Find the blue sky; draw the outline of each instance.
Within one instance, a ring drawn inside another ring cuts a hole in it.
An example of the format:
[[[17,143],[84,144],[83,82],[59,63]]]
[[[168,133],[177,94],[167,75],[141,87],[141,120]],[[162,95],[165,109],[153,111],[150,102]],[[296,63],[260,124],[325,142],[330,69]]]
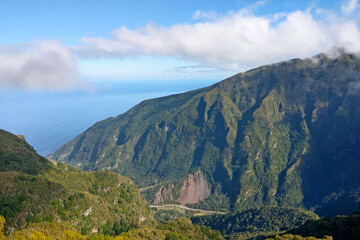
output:
[[[125,25],[132,29],[141,27],[149,23],[154,23],[163,26],[168,27],[175,24],[184,23],[194,23],[193,15],[197,10],[206,11],[214,11],[224,14],[229,11],[235,11],[255,3],[259,1],[229,1],[199,0],[195,1],[173,0],[139,1],[107,0],[101,1],[87,0],[83,1],[79,0],[75,1],[71,0],[54,1],[44,0],[0,0],[0,39],[3,44],[9,44],[36,41],[40,39],[58,39],[69,45],[76,44],[77,40],[85,36],[108,36],[111,31]],[[334,1],[290,1],[268,0],[264,7],[258,8],[256,13],[260,15],[272,14],[278,12],[289,12],[297,10],[303,10],[314,5],[323,8],[329,8],[337,11],[340,6],[340,2]]]
[[[124,25],[130,28],[137,28],[145,25],[149,23],[155,23],[162,26],[168,27],[174,24],[185,23],[194,23],[192,16],[197,10],[208,11],[214,11],[224,14],[229,11],[235,11],[255,3],[259,1],[230,1],[198,0],[194,1],[174,0],[137,1],[111,0],[96,1],[92,0],[64,0],[60,1],[38,0],[0,0],[0,42],[9,44],[36,41],[40,39],[59,39],[66,44],[76,44],[77,40],[85,36],[108,36],[111,31]],[[341,2],[332,0],[312,1],[290,1],[268,0],[263,7],[257,9],[256,13],[260,15],[265,15],[280,12],[291,12],[297,10],[304,10],[312,6],[331,9],[335,11],[340,10]]]
[[[159,79],[206,79],[223,78],[235,73],[257,66],[296,57],[304,58],[323,51],[329,51],[334,47],[343,47],[350,51],[360,52],[360,9],[358,0],[330,1],[282,1],[276,0],[254,1],[224,1],[202,0],[192,1],[182,0],[134,1],[108,0],[98,1],[64,0],[60,1],[38,0],[0,0],[0,87],[19,87],[31,89],[43,89],[64,90],[79,86],[85,86],[88,79]]]

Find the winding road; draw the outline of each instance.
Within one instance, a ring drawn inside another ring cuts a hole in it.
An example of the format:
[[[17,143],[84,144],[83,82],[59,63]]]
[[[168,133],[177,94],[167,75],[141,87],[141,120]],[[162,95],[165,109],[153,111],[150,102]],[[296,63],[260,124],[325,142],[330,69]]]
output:
[[[166,204],[164,205],[150,205],[151,208],[158,208],[173,207],[177,207],[185,210],[194,211],[209,213],[216,214],[227,214],[227,212],[215,211],[206,210],[200,209],[196,209],[187,207],[182,205],[172,204]]]

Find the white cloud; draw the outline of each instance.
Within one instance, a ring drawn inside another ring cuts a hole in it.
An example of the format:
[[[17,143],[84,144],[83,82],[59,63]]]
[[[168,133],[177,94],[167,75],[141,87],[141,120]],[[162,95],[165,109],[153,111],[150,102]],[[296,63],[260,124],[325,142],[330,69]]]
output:
[[[217,12],[213,10],[213,11],[206,12],[204,11],[198,10],[193,14],[192,19],[196,20],[201,19],[211,19],[209,20],[216,19],[218,17]]]
[[[348,1],[344,3],[341,7],[342,12],[346,14],[348,14],[352,13],[355,9],[359,7],[359,5],[358,0],[348,0]]]
[[[126,27],[122,27],[113,31],[108,39],[100,37],[83,38],[80,45],[70,47],[64,46],[60,41],[45,41],[13,46],[0,45],[0,87],[21,87],[31,89],[42,89],[63,90],[83,84],[80,78],[75,53],[82,58],[103,58],[107,59],[116,58],[126,59],[133,57],[143,56],[154,61],[155,57],[165,57],[182,62],[189,62],[200,69],[191,71],[187,69],[181,72],[193,73],[202,69],[208,72],[212,70],[225,71],[243,71],[251,67],[289,59],[296,57],[301,58],[329,50],[335,47],[339,47],[351,52],[360,52],[360,19],[357,13],[359,6],[358,0],[350,0],[342,6],[343,15],[339,16],[333,11],[312,7],[307,10],[287,13],[276,13],[265,16],[258,16],[253,13],[257,8],[263,6],[266,2],[260,1],[236,12],[232,11],[224,15],[220,15],[214,11],[206,12],[199,10],[194,13],[193,18],[197,22],[190,24],[178,24],[167,27],[150,24],[138,29],[130,29]],[[163,74],[165,64],[157,64],[162,66],[154,71],[152,63],[141,61],[137,62],[131,58],[129,62],[141,65],[142,70],[133,74],[155,72],[157,76]],[[124,63],[115,65],[110,66],[99,70],[99,75],[105,75],[114,72],[119,73],[120,65],[124,68]],[[93,74],[95,75],[99,68],[94,67]],[[85,66],[84,75],[90,72]],[[148,72],[143,65],[150,65]],[[126,64],[127,72],[132,71]],[[99,65],[95,59],[93,66]],[[175,68],[175,74],[180,71]]]
[[[30,89],[38,89],[63,90],[77,86],[80,82],[76,59],[66,46],[64,46],[60,41],[43,41],[39,42],[13,46],[5,45],[0,45],[0,86],[11,87],[18,87]]]
[[[87,58],[97,57],[98,58],[140,56],[162,56],[175,57],[198,62],[200,66],[211,67],[216,67],[224,69],[244,69],[244,66],[249,67],[270,63],[294,57],[307,57],[320,52],[326,51],[334,47],[343,47],[350,51],[360,51],[360,32],[356,20],[333,16],[329,17],[317,15],[316,10],[297,11],[290,13],[277,13],[267,16],[255,16],[251,11],[253,7],[242,9],[237,12],[230,12],[222,17],[211,13],[212,20],[201,21],[193,24],[179,24],[168,27],[164,27],[150,24],[138,29],[130,29],[123,27],[113,31],[111,39],[97,38],[82,38],[82,44],[73,48],[80,56]],[[193,17],[198,18],[208,17],[198,10]],[[264,4],[260,1],[257,5]]]

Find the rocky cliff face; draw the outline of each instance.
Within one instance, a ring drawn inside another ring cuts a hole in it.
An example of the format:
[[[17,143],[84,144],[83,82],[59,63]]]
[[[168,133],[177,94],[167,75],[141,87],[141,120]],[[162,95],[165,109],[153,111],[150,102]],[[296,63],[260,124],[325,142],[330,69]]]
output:
[[[170,184],[166,187],[162,186],[160,188],[155,194],[153,202],[154,204],[158,204],[162,203],[166,201],[173,201],[174,199],[173,194],[174,184]]]
[[[203,173],[200,170],[193,174],[189,174],[187,179],[184,180],[182,185],[179,191],[179,197],[176,199],[174,199],[174,190],[175,184],[169,184],[166,186],[161,186],[155,194],[153,200],[149,200],[153,203],[156,204],[175,201],[182,204],[190,204],[197,203],[208,198],[211,194],[211,189]]]
[[[180,190],[180,194],[179,198],[176,199],[176,201],[182,204],[192,203],[196,203],[209,197],[211,193],[211,189],[210,189],[205,177],[201,171],[199,171],[194,174],[189,174],[189,179],[185,180]]]
[[[325,214],[330,209],[338,209],[338,213],[354,210],[360,179],[359,174],[360,166],[360,59],[352,54],[342,54],[336,58],[330,58],[324,55],[302,60],[297,59],[261,67],[236,75],[209,87],[181,94],[145,101],[119,116],[99,122],[52,154],[49,158],[75,165],[81,163],[81,167],[86,170],[106,169],[110,166],[113,170],[131,178],[141,187],[150,186],[166,186],[174,183],[173,198],[186,202],[206,197],[209,192],[205,189],[201,197],[190,197],[201,184],[189,183],[189,175],[200,169],[206,180],[212,195],[229,199],[232,209],[245,209],[256,206],[271,205],[323,209]],[[342,210],[329,206],[344,206],[344,202],[349,203]],[[203,201],[210,201],[211,196]]]

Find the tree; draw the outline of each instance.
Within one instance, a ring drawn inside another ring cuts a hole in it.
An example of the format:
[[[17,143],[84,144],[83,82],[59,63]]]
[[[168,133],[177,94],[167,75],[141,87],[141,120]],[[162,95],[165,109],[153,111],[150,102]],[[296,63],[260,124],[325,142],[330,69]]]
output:
[[[0,240],[6,239],[5,238],[3,231],[4,226],[5,222],[5,218],[4,217],[0,215]]]

